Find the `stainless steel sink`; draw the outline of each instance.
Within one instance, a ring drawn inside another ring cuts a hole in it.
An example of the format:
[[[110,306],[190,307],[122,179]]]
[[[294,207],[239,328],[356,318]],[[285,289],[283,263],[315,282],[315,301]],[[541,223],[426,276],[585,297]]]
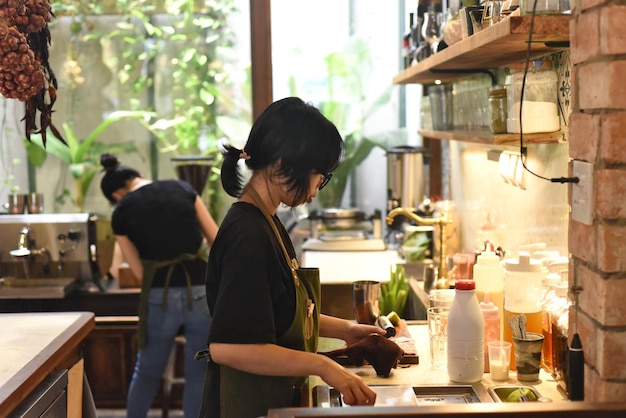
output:
[[[429,386],[387,385],[382,385],[378,386],[370,386],[377,394],[377,398],[374,406],[426,406],[442,404],[455,404],[480,403],[481,399],[471,385],[451,385]],[[317,407],[341,407],[345,406],[341,394],[330,386],[320,385],[313,388],[313,405]]]
[[[58,278],[20,278],[6,277],[0,279],[0,299],[12,299],[16,298],[29,299],[45,299],[62,298],[79,286],[79,281],[75,278],[68,277]]]
[[[506,385],[502,386],[498,386],[489,388],[488,391],[492,398],[497,402],[549,402],[552,400],[541,396],[541,395],[534,387],[522,385]]]

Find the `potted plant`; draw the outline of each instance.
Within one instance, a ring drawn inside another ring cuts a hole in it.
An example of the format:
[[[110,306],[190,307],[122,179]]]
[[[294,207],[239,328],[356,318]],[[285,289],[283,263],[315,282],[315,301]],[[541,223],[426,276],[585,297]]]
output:
[[[66,199],[70,199],[79,213],[84,211],[85,198],[95,175],[100,170],[100,155],[105,152],[116,154],[122,154],[132,152],[137,152],[134,141],[130,140],[106,145],[96,140],[103,133],[108,126],[115,122],[126,119],[134,119],[143,120],[151,114],[141,111],[118,111],[110,113],[86,138],[79,138],[73,129],[71,123],[67,122],[63,123],[63,127],[67,146],[58,141],[48,141],[45,147],[42,142],[41,134],[31,135],[31,141],[24,140],[29,160],[33,166],[40,168],[47,159],[48,153],[56,156],[68,166],[75,183],[74,194],[67,189],[63,189],[61,193],[55,197],[56,203],[63,204]]]
[[[226,134],[233,121],[224,116],[232,110],[233,104],[228,73],[227,53],[231,43],[227,19],[234,10],[233,0],[207,1],[181,0],[174,2],[164,2],[161,9],[152,8],[141,1],[135,1],[132,10],[118,26],[118,30],[106,35],[106,39],[118,41],[122,57],[118,66],[118,81],[138,91],[151,91],[154,99],[150,106],[157,116],[148,121],[142,121],[156,139],[157,147],[162,154],[169,155],[176,164],[176,170],[179,176],[187,173],[191,177],[185,177],[201,195],[205,189],[204,184],[208,177],[209,210],[215,216],[218,211],[219,169],[221,157],[219,142]],[[146,74],[142,69],[146,67],[153,69]]]
[[[344,162],[334,173],[329,183],[316,199],[322,208],[331,208],[340,207],[347,184],[356,167],[363,162],[374,148],[378,147],[385,150],[398,145],[405,144],[407,140],[406,129],[388,130],[365,134],[364,125],[368,118],[382,107],[389,103],[394,86],[390,86],[370,105],[366,108],[366,94],[365,87],[369,70],[371,66],[367,43],[359,37],[353,37],[343,51],[333,52],[325,57],[328,77],[328,99],[320,104],[320,109],[324,115],[336,125],[345,142]]]

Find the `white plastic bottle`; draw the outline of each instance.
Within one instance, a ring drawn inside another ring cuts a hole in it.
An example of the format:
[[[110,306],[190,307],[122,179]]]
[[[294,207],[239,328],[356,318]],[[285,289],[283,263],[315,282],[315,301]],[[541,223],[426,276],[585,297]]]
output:
[[[502,339],[502,330],[504,325],[502,319],[502,313],[504,309],[504,282],[505,270],[498,255],[492,251],[483,251],[477,258],[476,263],[473,267],[473,278],[476,283],[476,293],[477,299],[480,303],[485,299],[485,295],[488,294],[489,301],[493,303],[498,309],[500,313],[500,339]]]
[[[471,280],[460,280],[455,283],[455,294],[448,316],[447,364],[448,374],[451,381],[459,383],[474,383],[482,380],[484,367],[483,349],[484,345],[484,321],[482,312],[475,294],[475,282]]]

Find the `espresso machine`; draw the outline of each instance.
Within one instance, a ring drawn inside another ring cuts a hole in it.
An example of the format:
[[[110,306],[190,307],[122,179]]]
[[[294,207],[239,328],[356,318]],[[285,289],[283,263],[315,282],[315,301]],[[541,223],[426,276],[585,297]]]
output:
[[[75,278],[83,290],[94,291],[104,290],[102,279],[106,279],[112,258],[115,239],[108,219],[92,213],[49,213],[39,214],[1,215],[0,221],[0,277],[11,277],[17,279]]]

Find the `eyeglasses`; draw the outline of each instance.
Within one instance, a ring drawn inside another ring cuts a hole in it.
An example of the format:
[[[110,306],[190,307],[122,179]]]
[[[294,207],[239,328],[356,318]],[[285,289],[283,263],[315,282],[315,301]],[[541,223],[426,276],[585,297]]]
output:
[[[318,190],[322,190],[329,182],[333,176],[332,172],[327,174],[322,174],[323,177],[320,185],[318,188]]]

